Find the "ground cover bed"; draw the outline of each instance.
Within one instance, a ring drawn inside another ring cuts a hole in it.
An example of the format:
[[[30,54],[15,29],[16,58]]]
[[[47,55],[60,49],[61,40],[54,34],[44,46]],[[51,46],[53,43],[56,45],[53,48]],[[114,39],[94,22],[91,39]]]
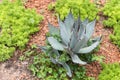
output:
[[[13,1],[6,0],[2,0],[0,3],[0,62],[0,74],[1,80],[118,80],[120,79],[119,75],[120,71],[120,51],[119,45],[120,45],[119,41],[120,36],[119,35],[120,32],[119,27],[119,12],[120,8],[119,5],[120,1],[116,0],[107,0],[106,2],[103,0],[94,1],[90,0],[82,1],[84,0],[75,0],[77,1],[69,0],[11,0]],[[71,30],[66,26],[71,26],[72,25]],[[76,36],[74,36],[79,34],[80,38]],[[85,37],[82,36],[84,32]],[[82,54],[87,52],[89,54]],[[80,28],[76,27],[80,25]],[[72,43],[78,43],[75,45]],[[93,28],[95,24],[95,29]],[[69,38],[71,38],[69,43]],[[69,30],[71,31],[69,34]],[[75,48],[71,47],[74,46]],[[96,19],[96,23],[95,20],[93,20]]]

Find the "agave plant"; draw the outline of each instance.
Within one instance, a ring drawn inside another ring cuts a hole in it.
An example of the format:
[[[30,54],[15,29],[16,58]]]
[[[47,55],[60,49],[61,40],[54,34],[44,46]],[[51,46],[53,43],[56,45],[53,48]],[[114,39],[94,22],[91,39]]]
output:
[[[71,78],[72,74],[71,71],[69,67],[65,62],[59,61],[60,54],[59,51],[63,51],[67,52],[70,56],[73,62],[76,63],[83,65],[84,65],[87,63],[83,61],[78,57],[78,54],[86,54],[90,52],[98,46],[101,40],[101,35],[100,37],[92,38],[91,37],[94,31],[94,27],[95,27],[96,20],[94,20],[90,22],[88,21],[90,20],[86,19],[83,21],[80,20],[80,17],[77,18],[79,19],[74,19],[71,10],[70,12],[67,17],[66,17],[64,21],[61,21],[60,18],[58,18],[59,28],[55,27],[51,24],[48,22],[49,31],[50,35],[51,36],[47,37],[47,41],[49,42],[51,48],[49,53],[47,54],[49,54],[51,59],[53,63],[57,64],[61,64],[67,71],[68,76],[70,76]],[[57,39],[55,39],[53,35],[59,35],[61,40],[62,41],[58,41]],[[39,47],[44,51],[46,51],[47,48],[45,47]],[[89,46],[88,44],[89,40],[91,42],[92,42]],[[53,54],[57,55],[55,56],[57,57],[52,57]]]

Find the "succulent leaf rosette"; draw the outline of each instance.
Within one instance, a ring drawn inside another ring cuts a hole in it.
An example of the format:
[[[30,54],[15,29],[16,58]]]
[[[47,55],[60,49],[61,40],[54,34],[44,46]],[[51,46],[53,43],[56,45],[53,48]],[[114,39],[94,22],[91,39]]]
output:
[[[41,46],[40,48],[45,52],[48,53],[50,57],[52,62],[55,64],[60,64],[66,69],[68,77],[72,77],[72,73],[70,68],[67,63],[59,60],[60,54],[61,51],[65,51],[71,58],[73,63],[82,64],[80,65],[84,65],[87,63],[83,61],[77,56],[80,54],[86,54],[90,52],[94,49],[100,44],[101,40],[101,36],[99,37],[91,38],[92,34],[93,34],[96,21],[97,20],[94,20],[90,22],[88,21],[90,20],[86,19],[83,21],[80,20],[80,16],[76,21],[73,17],[73,15],[71,11],[70,12],[66,18],[65,17],[64,21],[60,20],[60,18],[58,18],[59,28],[55,27],[51,24],[48,21],[49,33],[50,34],[47,38],[47,40],[50,46],[48,46],[52,49],[49,50],[49,54],[47,51],[48,47],[44,46],[45,47]],[[58,35],[60,38],[60,40],[56,39],[54,36],[54,35]],[[89,46],[88,43],[90,40],[91,44]],[[53,57],[53,54],[57,56],[55,57]]]

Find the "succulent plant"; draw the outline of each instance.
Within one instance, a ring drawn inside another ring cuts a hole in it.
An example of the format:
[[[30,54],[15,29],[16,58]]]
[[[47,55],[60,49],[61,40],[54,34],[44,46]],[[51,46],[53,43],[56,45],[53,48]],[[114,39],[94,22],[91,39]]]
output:
[[[86,19],[83,21],[80,20],[80,18],[79,16],[77,20],[74,19],[71,10],[70,12],[67,17],[66,17],[64,21],[61,21],[59,17],[58,20],[59,26],[60,28],[55,27],[51,24],[48,21],[49,32],[50,34],[48,38],[47,36],[47,40],[50,45],[51,48],[49,53],[47,54],[49,54],[51,59],[53,63],[57,64],[61,64],[67,71],[68,76],[70,76],[71,78],[72,74],[70,68],[65,62],[59,61],[60,54],[59,51],[64,51],[69,54],[73,62],[76,63],[83,65],[84,65],[87,63],[83,61],[78,57],[78,54],[85,54],[90,52],[98,46],[101,40],[101,35],[100,37],[92,38],[91,37],[94,31],[94,27],[96,22],[96,20],[95,20],[91,22],[90,23],[88,19]],[[59,41],[53,37],[55,36],[53,35],[57,35],[59,36],[61,40]],[[39,47],[44,51],[46,51],[47,48],[45,47]],[[89,46],[88,43],[90,40],[91,44]],[[53,54],[57,56],[56,57],[52,57]]]

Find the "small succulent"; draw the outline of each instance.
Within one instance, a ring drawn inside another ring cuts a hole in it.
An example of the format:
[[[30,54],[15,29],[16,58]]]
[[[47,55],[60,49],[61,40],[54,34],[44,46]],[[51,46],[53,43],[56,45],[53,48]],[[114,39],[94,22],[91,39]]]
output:
[[[83,61],[78,57],[78,54],[85,54],[90,52],[98,46],[101,40],[101,36],[99,37],[94,38],[92,39],[91,37],[94,31],[94,27],[96,22],[96,20],[95,20],[91,22],[90,23],[88,19],[86,19],[83,21],[80,20],[80,17],[77,17],[79,18],[75,20],[73,17],[71,10],[70,12],[67,17],[66,17],[64,21],[61,21],[59,17],[58,20],[59,26],[60,28],[55,27],[51,24],[48,21],[49,33],[49,37],[47,37],[47,40],[50,45],[49,47],[51,47],[51,48],[48,54],[49,54],[51,59],[53,63],[57,64],[61,64],[67,71],[68,76],[71,77],[72,75],[70,68],[67,64],[67,63],[60,61],[59,62],[60,53],[58,52],[63,51],[64,51],[69,54],[73,62],[76,63],[83,65],[84,65],[87,63]],[[54,35],[58,35],[60,38],[60,40],[55,39],[54,36]],[[45,47],[39,47],[44,51],[46,51],[47,48]],[[88,42],[91,42],[90,46],[89,44],[88,46]],[[53,55],[56,55],[56,57],[53,57]]]

